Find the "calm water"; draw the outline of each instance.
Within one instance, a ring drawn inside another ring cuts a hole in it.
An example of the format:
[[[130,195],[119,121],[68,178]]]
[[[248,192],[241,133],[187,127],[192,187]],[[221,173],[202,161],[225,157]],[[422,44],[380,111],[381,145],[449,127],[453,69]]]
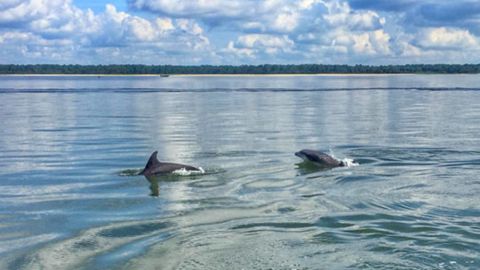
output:
[[[391,75],[384,76],[226,77],[0,77],[0,269],[475,269],[480,267],[480,75]],[[207,170],[205,175],[163,177],[151,182],[133,173],[143,167],[154,149],[162,159],[200,166]],[[319,171],[301,165],[293,153],[303,148],[321,149],[340,158],[354,158],[360,166]]]

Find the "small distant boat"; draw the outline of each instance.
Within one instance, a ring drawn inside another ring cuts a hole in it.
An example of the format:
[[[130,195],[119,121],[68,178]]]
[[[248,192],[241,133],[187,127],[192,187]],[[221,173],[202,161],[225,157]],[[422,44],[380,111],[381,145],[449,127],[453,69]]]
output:
[[[160,77],[169,77],[169,74],[160,74]]]

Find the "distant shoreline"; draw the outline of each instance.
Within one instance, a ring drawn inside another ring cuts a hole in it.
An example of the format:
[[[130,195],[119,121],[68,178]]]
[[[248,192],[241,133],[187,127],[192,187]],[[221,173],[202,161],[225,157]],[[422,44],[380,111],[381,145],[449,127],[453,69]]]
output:
[[[168,77],[292,77],[335,76],[341,77],[344,76],[380,76],[403,75],[479,75],[476,73],[406,73],[331,73],[309,74],[170,74],[166,77],[162,77],[161,75],[157,74],[57,74],[51,73],[53,74],[0,74],[0,76],[5,77],[155,77],[168,79]]]
[[[256,65],[239,65],[235,66],[229,65],[199,65],[195,66],[179,65],[131,65],[127,64],[123,65],[68,65],[46,64],[23,65],[9,64],[0,64],[0,74],[7,75],[57,75],[106,76],[134,75],[139,76],[160,76],[164,77],[173,76],[252,76],[260,75],[279,76],[307,76],[341,74],[342,75],[365,74],[373,74],[377,75],[382,74],[480,74],[480,64],[417,64],[395,65],[381,65],[377,66],[369,65],[335,65],[313,64],[283,65],[272,64]]]

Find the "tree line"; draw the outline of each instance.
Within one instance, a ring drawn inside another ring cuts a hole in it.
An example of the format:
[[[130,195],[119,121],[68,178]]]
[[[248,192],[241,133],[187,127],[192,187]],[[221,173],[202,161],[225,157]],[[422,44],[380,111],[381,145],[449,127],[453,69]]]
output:
[[[417,64],[395,65],[335,65],[313,64],[285,65],[268,64],[262,65],[193,65],[189,66],[185,65],[67,65],[45,64],[20,65],[12,64],[0,65],[0,74],[113,74],[131,75],[138,74],[331,74],[335,73],[348,74],[382,74],[405,73],[435,74],[466,73],[480,73],[480,64]]]

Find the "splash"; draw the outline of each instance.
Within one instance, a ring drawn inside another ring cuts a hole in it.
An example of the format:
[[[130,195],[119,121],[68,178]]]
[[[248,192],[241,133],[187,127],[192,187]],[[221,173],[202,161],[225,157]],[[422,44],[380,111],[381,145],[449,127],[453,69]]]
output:
[[[176,175],[185,176],[196,175],[205,174],[205,170],[201,167],[198,167],[199,170],[197,171],[187,170],[184,168],[179,169],[172,172],[172,174]]]
[[[334,158],[344,163],[346,168],[347,166],[348,168],[357,166],[361,165],[358,163],[354,161],[356,160],[349,158],[345,158],[341,159],[337,158],[333,152],[333,151],[330,147],[329,152],[329,154]]]
[[[344,158],[339,160],[342,161],[346,166],[344,167],[350,167],[348,168],[352,167],[359,166],[359,163],[355,162],[353,159],[349,158]]]

